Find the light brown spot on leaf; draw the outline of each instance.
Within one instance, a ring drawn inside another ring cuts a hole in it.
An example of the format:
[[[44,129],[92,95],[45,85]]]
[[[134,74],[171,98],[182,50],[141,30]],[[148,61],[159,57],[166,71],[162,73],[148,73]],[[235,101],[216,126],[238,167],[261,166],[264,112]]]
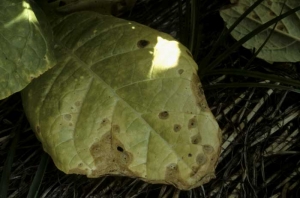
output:
[[[199,78],[196,74],[193,74],[192,80],[191,83],[191,88],[193,92],[193,94],[196,100],[196,105],[200,107],[201,110],[206,111],[210,109],[206,108],[207,104],[201,84]]]
[[[178,72],[180,75],[185,71],[183,69],[179,69]]]
[[[208,154],[210,154],[214,152],[214,148],[210,145],[203,145],[203,151]]]
[[[253,18],[257,20],[259,20],[260,19],[258,15],[254,13],[252,14],[252,18]]]
[[[270,11],[269,14],[270,16],[275,17],[276,15],[274,12]]]
[[[177,124],[175,124],[173,128],[174,131],[177,132],[181,130],[181,125]]]
[[[188,127],[188,129],[196,128],[197,126],[197,122],[196,117],[193,117],[193,118],[189,120]]]
[[[70,121],[72,119],[72,115],[70,114],[65,114],[64,117],[65,120]]]
[[[74,169],[70,169],[68,173],[69,174],[79,174],[84,175],[88,173],[86,171],[81,169],[82,168],[72,168]]]
[[[194,144],[199,144],[201,142],[201,138],[200,134],[197,134],[191,137],[191,143]]]
[[[112,133],[119,133],[120,132],[120,128],[119,125],[113,125],[112,128]]]
[[[204,165],[207,161],[207,157],[203,154],[198,154],[196,158],[196,160],[197,164],[201,166],[202,165]]]
[[[162,111],[164,112],[159,113],[159,118],[162,119],[167,119],[169,117],[169,113],[166,111]]]
[[[76,101],[75,104],[76,107],[79,107],[81,105],[81,101]]]

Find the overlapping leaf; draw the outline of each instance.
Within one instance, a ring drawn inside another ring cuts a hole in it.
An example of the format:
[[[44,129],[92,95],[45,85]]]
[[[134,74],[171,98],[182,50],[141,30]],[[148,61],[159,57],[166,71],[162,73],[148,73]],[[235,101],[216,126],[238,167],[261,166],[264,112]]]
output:
[[[87,10],[94,11],[103,14],[114,15],[118,15],[123,12],[131,9],[134,5],[136,0],[104,0],[106,1],[100,0],[58,0],[51,2],[49,5],[54,8],[59,12],[64,13],[71,13],[76,11],[80,11]]]
[[[249,49],[259,49],[268,37],[268,35],[272,32],[271,37],[258,55],[258,57],[271,62],[296,62],[300,61],[300,13],[299,11],[278,22],[273,32],[272,33],[273,25],[264,31],[256,35],[244,44],[243,46]],[[296,7],[300,6],[300,0],[265,0],[250,13],[231,33],[237,41],[261,25],[280,15],[281,11],[284,13]],[[254,0],[240,0],[238,5],[234,6],[229,9],[222,10],[220,13],[228,28],[256,1]]]
[[[22,92],[23,104],[28,118],[36,134],[42,143],[45,151],[50,154],[57,167],[67,173],[85,174],[89,177],[97,177],[107,174],[114,174],[140,178],[151,183],[170,183],[181,189],[189,189],[200,185],[210,180],[214,175],[214,170],[220,151],[220,130],[206,103],[204,95],[200,88],[201,84],[197,76],[197,66],[187,49],[176,41],[170,36],[142,25],[108,16],[99,15],[93,12],[80,12],[69,15],[53,24],[55,39],[59,45],[56,50],[60,57],[57,65],[39,78],[35,80]]]
[[[0,2],[0,23],[1,21],[0,30],[0,99],[6,98],[12,94],[21,90],[30,83],[33,78],[35,78],[43,73],[55,64],[55,59],[52,51],[51,34],[51,29],[48,28],[45,20],[39,21],[39,19],[43,18],[43,13],[36,8],[36,12],[34,13],[30,4],[24,0],[5,0]]]

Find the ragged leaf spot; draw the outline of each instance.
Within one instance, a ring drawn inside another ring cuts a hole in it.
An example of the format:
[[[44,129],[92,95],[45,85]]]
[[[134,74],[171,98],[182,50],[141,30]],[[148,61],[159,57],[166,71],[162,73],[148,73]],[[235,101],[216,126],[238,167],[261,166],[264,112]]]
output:
[[[140,40],[140,42],[139,40],[137,44],[138,48],[144,48],[148,45],[149,45],[150,42],[146,40]]]
[[[166,111],[162,111],[164,112],[160,112],[158,116],[159,116],[160,119],[167,119],[169,117],[169,113]]]
[[[201,137],[199,133],[191,137],[191,143],[194,144],[199,144],[201,141]]]
[[[188,127],[188,129],[196,128],[197,126],[197,122],[196,117],[193,117],[193,118],[189,120]]]

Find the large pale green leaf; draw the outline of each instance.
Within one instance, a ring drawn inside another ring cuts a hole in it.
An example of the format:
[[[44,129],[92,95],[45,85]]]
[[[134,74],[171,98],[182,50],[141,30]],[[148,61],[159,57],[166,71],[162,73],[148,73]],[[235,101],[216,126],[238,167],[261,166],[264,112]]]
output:
[[[57,167],[66,173],[86,174],[89,178],[109,174],[133,176],[152,183],[166,183],[174,185],[181,189],[190,189],[209,181],[214,175],[214,171],[220,150],[221,135],[218,125],[208,107],[197,75],[197,66],[187,49],[176,41],[170,36],[142,25],[108,16],[104,16],[91,12],[82,12],[72,14],[58,21],[53,25],[56,42],[61,44],[56,50],[60,56],[58,64],[39,78],[33,81],[22,93],[24,109],[34,131],[43,145],[45,151],[50,154]]]
[[[300,61],[300,10],[278,22],[272,35],[269,40],[258,55],[258,57],[271,62],[296,62]],[[284,13],[296,7],[300,6],[300,0],[265,0],[250,13],[231,33],[237,41],[261,25],[280,15],[281,11]],[[240,0],[238,4],[228,9],[222,10],[220,13],[228,28],[257,0]],[[259,49],[273,29],[271,25],[269,28],[253,37],[243,45],[245,47],[249,49]]]
[[[1,0],[0,3],[0,68],[0,99],[6,98],[12,94],[19,91],[29,84],[33,78],[35,78],[43,73],[56,63],[51,47],[51,29],[47,25],[42,12],[37,7],[34,13],[30,4],[24,0]]]

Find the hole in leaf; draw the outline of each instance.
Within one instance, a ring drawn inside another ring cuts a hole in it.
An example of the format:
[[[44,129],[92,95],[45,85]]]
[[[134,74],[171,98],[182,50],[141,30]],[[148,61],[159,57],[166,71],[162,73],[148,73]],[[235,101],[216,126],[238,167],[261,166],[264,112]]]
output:
[[[137,45],[139,49],[140,48],[145,48],[150,42],[146,40],[142,40],[138,41]]]
[[[118,151],[123,152],[124,150],[122,147],[118,146],[117,149]]]

